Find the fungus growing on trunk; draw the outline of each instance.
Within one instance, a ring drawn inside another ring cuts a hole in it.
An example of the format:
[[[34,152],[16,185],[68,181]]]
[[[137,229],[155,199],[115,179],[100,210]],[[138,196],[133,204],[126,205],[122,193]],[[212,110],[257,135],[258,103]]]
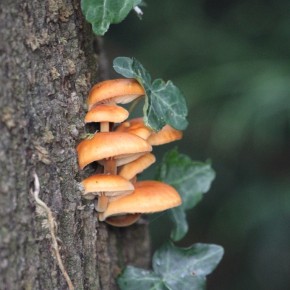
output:
[[[134,213],[130,214],[122,215],[109,217],[106,219],[106,223],[112,226],[117,227],[127,227],[133,224],[138,221],[141,216],[141,213]]]
[[[153,132],[148,138],[147,140],[152,146],[161,145],[175,141],[181,139],[183,135],[182,131],[174,129],[170,125],[166,124],[161,130],[157,132]]]
[[[126,227],[131,225],[138,221],[141,216],[141,214],[139,213],[135,214],[130,214],[117,216],[113,216],[106,219],[106,223],[107,223],[113,226],[118,227]]]
[[[105,192],[107,196],[115,197],[119,195],[125,195],[133,192],[134,191],[134,187],[132,183],[126,179],[118,175],[116,175],[96,174],[89,177],[83,180],[80,184],[84,187],[83,195],[85,199],[89,194],[96,195],[100,195],[101,192]]]
[[[100,104],[102,105],[97,105],[94,107],[89,111],[88,112],[85,117],[85,123],[96,122],[107,122],[120,123],[124,121],[128,118],[129,114],[129,112],[125,109],[123,107],[112,104]]]
[[[100,212],[104,211],[107,207],[107,203],[110,197],[114,198],[132,193],[134,189],[134,187],[132,183],[126,179],[118,175],[113,175],[97,174],[89,177],[85,179],[80,183],[83,189],[82,194],[84,198],[89,199],[93,199],[97,196],[102,197],[107,197],[105,198],[99,198],[96,208],[96,210]]]
[[[132,119],[121,124],[115,129],[115,131],[120,132],[126,132],[131,133],[140,137],[146,140],[147,140],[150,135],[151,135],[152,131],[151,129],[147,127],[144,123],[143,118],[134,118],[136,119]]]
[[[173,187],[157,181],[150,181],[136,182],[136,176],[156,161],[152,153],[152,145],[159,145],[180,139],[182,135],[181,131],[176,130],[167,125],[160,131],[156,133],[144,124],[143,118],[137,118],[126,121],[129,115],[129,111],[115,104],[125,104],[145,94],[143,87],[135,79],[116,79],[100,82],[91,89],[87,102],[89,110],[85,117],[85,123],[95,122],[100,124],[100,132],[96,132],[93,137],[83,140],[77,147],[79,167],[82,169],[89,164],[96,161],[103,166],[103,173],[91,176],[81,181],[82,196],[87,199],[93,199],[98,198],[95,208],[98,213],[99,220],[118,227],[131,225],[139,219],[142,213],[151,213],[161,211],[181,204],[181,198]],[[113,125],[120,122],[118,126]]]
[[[134,214],[151,213],[163,211],[167,209],[175,207],[180,205],[182,201],[179,195],[175,189],[171,186],[161,182],[157,181],[142,181],[136,183],[134,192],[130,194],[110,202],[107,208],[104,212],[99,214],[100,221],[103,221],[112,216],[123,216],[129,214]]]
[[[128,180],[129,180],[133,179],[136,175],[142,172],[156,161],[156,159],[154,155],[150,153],[148,153],[144,155],[135,160],[135,161],[128,163],[121,167],[118,174]]]
[[[136,159],[142,155],[148,152],[152,151],[152,147],[148,142],[141,138],[133,134],[128,133],[116,132],[100,132],[102,133],[97,133],[90,139],[83,140],[77,147],[78,156],[79,164],[80,168],[82,169],[91,162],[103,160],[107,158],[113,157],[116,161],[118,166],[132,161]]]
[[[97,104],[104,103],[108,103],[112,102],[117,103],[126,104],[141,96],[145,94],[143,87],[134,79],[116,79],[112,80],[109,80],[101,82],[93,86],[89,94],[87,101],[88,106],[89,110]]]

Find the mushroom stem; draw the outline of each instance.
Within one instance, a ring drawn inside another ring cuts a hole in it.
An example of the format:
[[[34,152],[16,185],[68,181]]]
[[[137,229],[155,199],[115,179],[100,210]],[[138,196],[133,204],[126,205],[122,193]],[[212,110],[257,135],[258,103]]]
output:
[[[109,199],[104,193],[100,193],[102,194],[98,197],[98,200],[96,204],[95,203],[95,208],[97,212],[104,212],[107,208],[109,203]],[[112,157],[107,160],[106,159],[104,166],[104,174],[116,174],[116,162]],[[100,131],[103,132],[109,132],[110,130],[110,123],[108,122],[101,122],[100,125]]]
[[[95,203],[95,208],[97,212],[103,212],[107,209],[109,200],[107,196],[106,197],[104,193],[100,193],[102,194],[98,197],[98,200],[96,204]]]
[[[100,125],[100,131],[103,132],[109,132],[110,130],[110,123],[108,122],[101,122]]]
[[[111,158],[106,159],[104,163],[104,174],[109,174],[116,175],[117,168],[115,159],[113,157],[109,157]],[[107,209],[109,202],[109,198],[102,192],[98,199],[97,203],[95,204],[95,208],[97,212],[103,212]]]
[[[107,209],[109,201],[108,197],[103,193],[101,193],[101,194],[98,198],[97,202],[95,204],[95,208],[97,212],[103,212]],[[110,130],[110,123],[108,122],[101,122],[100,125],[100,131],[103,132],[109,132]],[[104,173],[108,173],[106,171],[106,166],[108,163],[106,160],[105,165]],[[108,158],[111,159],[113,158]]]
[[[109,157],[111,158],[106,159],[104,163],[104,174],[111,174],[115,175],[117,174],[117,170],[116,161],[113,157]]]

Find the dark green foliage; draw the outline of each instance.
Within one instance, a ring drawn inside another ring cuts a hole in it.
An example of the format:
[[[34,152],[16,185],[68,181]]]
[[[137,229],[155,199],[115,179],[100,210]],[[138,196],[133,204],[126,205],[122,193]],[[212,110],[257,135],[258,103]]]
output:
[[[151,82],[151,77],[139,61],[133,58],[123,57],[119,57],[114,60],[113,65],[116,72],[128,78],[135,78],[144,88],[146,93],[145,100],[145,104],[143,109],[144,115],[144,123],[154,130],[159,131],[164,125],[169,124],[174,128],[179,130],[183,130],[187,127],[188,123],[186,119],[188,112],[184,96],[178,88],[170,81],[165,82],[161,79],[157,79]]]
[[[186,241],[206,239],[224,245],[227,253],[222,266],[218,268],[218,274],[211,277],[207,288],[217,290],[265,290],[289,290],[290,278],[287,271],[290,267],[289,259],[284,255],[289,251],[290,233],[286,226],[290,223],[289,207],[290,201],[289,189],[290,185],[290,81],[290,20],[289,16],[290,2],[285,0],[277,1],[257,0],[233,1],[168,0],[165,5],[160,1],[147,0],[146,14],[143,18],[142,27],[137,29],[129,22],[123,22],[113,33],[114,44],[123,46],[124,32],[132,34],[132,38],[126,40],[128,52],[144,62],[152,74],[157,74],[170,79],[184,91],[189,108],[189,125],[184,139],[180,141],[178,146],[192,158],[197,160],[210,157],[219,176],[210,193],[188,216],[188,221],[192,229],[186,237]],[[160,243],[160,234],[156,234],[155,245]]]
[[[212,272],[220,261],[223,255],[223,248],[217,245],[199,244],[195,244],[188,248],[181,248],[175,247],[172,243],[168,242],[154,253],[152,265],[153,271],[149,271],[129,266],[125,270],[118,280],[121,290],[148,290],[152,289],[157,290],[201,290],[205,289],[206,276]]]
[[[92,27],[95,34],[100,35],[104,35],[107,31],[111,23],[118,23],[122,21],[127,16],[131,9],[140,4],[143,0],[117,0],[119,1],[113,0],[82,0],[81,5],[82,11],[87,21],[92,24]]]
[[[174,228],[171,234],[171,238],[176,241],[182,239],[188,231],[188,226],[185,211],[191,209],[202,199],[202,195],[208,191],[212,182],[215,177],[215,173],[209,163],[204,163],[191,160],[189,156],[180,153],[175,149],[174,149],[166,153],[160,166],[157,175],[157,179],[171,185],[176,188],[182,198],[183,202],[181,206],[169,210],[170,217],[174,224]]]

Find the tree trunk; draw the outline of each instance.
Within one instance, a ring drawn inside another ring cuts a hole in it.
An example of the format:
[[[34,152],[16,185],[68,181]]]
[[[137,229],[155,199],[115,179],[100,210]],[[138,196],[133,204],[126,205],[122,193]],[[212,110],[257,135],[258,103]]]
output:
[[[80,172],[78,168],[75,148],[85,130],[83,119],[85,112],[85,100],[92,84],[104,78],[106,70],[100,39],[94,39],[89,25],[85,23],[81,13],[79,1],[69,0],[48,0],[44,1],[32,0],[2,0],[0,16],[1,38],[0,48],[1,58],[0,67],[1,90],[0,107],[0,285],[0,290],[29,289],[69,289],[59,268],[51,244],[51,238],[48,230],[45,226],[46,220],[36,213],[35,200],[30,191],[33,187],[33,172],[38,175],[40,182],[40,197],[51,209],[58,226],[57,235],[59,239],[60,251],[65,267],[76,289],[117,289],[115,279],[123,266],[129,263],[138,266],[148,266],[150,253],[149,248],[148,230],[145,221],[124,229],[113,228],[97,221],[92,204],[81,199],[78,184],[93,168]]]

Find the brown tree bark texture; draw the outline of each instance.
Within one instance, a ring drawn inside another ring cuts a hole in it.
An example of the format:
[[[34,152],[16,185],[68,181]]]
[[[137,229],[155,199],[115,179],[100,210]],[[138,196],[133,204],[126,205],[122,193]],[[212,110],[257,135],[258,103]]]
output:
[[[43,217],[37,215],[34,198],[29,192],[32,185],[32,173],[36,172],[40,180],[40,198],[51,208],[58,225],[58,233],[63,261],[76,289],[117,289],[115,278],[123,266],[129,263],[136,266],[148,266],[150,256],[147,226],[145,222],[125,229],[114,229],[96,220],[92,204],[81,199],[78,184],[84,177],[92,173],[92,167],[81,173],[78,168],[75,148],[85,130],[83,119],[85,112],[85,99],[92,84],[102,79],[101,64],[104,60],[100,40],[95,40],[95,51],[90,26],[84,22],[79,1],[67,0],[26,1],[14,0],[1,0],[0,17],[1,41],[0,45],[1,87],[0,110],[0,284],[0,290],[29,289],[67,289],[66,283],[58,267],[52,251],[48,230],[43,226]]]

